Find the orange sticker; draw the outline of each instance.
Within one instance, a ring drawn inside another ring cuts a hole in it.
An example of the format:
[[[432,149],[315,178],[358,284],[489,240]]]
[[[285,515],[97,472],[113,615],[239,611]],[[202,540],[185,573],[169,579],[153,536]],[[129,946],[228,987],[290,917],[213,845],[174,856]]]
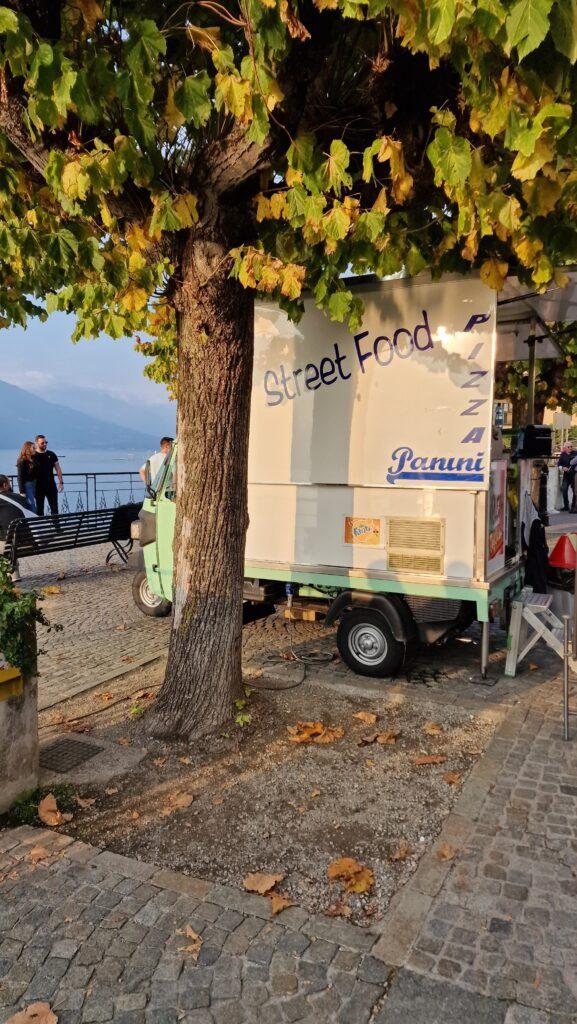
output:
[[[348,517],[345,517],[345,543],[367,546],[381,546],[381,522],[380,518]]]

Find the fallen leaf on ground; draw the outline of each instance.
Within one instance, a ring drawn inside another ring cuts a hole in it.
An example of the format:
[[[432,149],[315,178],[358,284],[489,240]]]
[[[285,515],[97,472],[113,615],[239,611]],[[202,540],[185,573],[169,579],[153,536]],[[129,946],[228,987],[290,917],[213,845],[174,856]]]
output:
[[[379,735],[379,733],[375,731],[375,732],[364,734],[358,741],[357,745],[361,747],[363,746],[370,745],[376,741]]]
[[[184,792],[180,792],[171,797],[172,806],[177,809],[184,809],[190,806],[194,799],[192,794]]]
[[[65,579],[66,577],[66,573],[62,571],[56,577],[58,581],[61,581]]]
[[[284,879],[284,874],[269,874],[261,872],[254,872],[248,874],[243,881],[243,885],[246,891],[253,892],[263,895],[269,892],[276,884]]]
[[[193,760],[189,757],[185,756],[183,757],[179,757],[179,762],[186,765],[191,765]]]
[[[77,805],[82,808],[87,808],[92,806],[96,802],[96,798],[83,798],[77,794],[75,794],[74,799]]]
[[[136,820],[140,818],[140,813],[136,811],[133,811],[131,815],[132,820]]]
[[[68,731],[79,733],[88,733],[92,731],[93,726],[83,721],[76,720],[72,719],[74,720],[69,720],[64,723],[64,728]]]
[[[401,728],[396,728],[379,733],[377,737],[377,742],[381,745],[393,745],[401,735]]]
[[[119,788],[115,787],[109,787],[105,789],[105,794],[108,795],[113,795],[117,793]]]
[[[132,741],[130,738],[126,737],[119,737],[116,742],[120,745],[127,746],[128,746],[132,745]]]
[[[433,721],[430,721],[425,724],[423,728],[423,732],[430,736],[438,736],[443,734],[443,726]]]
[[[224,798],[214,798],[212,801],[212,805],[215,806],[219,806],[223,804],[224,802]]]
[[[177,934],[186,936],[190,941],[187,945],[178,948],[178,951],[187,953],[191,955],[193,960],[197,962],[203,942],[203,941],[200,935],[195,932],[189,924],[184,930],[178,930]]]
[[[53,794],[49,792],[39,803],[37,813],[40,820],[45,824],[51,827],[55,827],[72,820],[72,814],[65,814],[60,811],[57,806],[56,800]]]
[[[533,662],[529,663],[529,669],[532,671],[538,670],[539,666],[535,663],[531,663]]]
[[[457,851],[451,844],[447,843],[442,843],[437,849],[437,856],[439,860],[444,861],[449,861],[453,859],[456,855]]]
[[[150,698],[154,696],[154,692],[147,690],[140,690],[132,695],[135,700],[140,699],[146,699]]]
[[[56,595],[62,593],[62,588],[57,585],[49,585],[41,588],[41,592],[46,595]]]
[[[352,909],[341,901],[338,901],[325,911],[326,916],[333,917],[337,917],[350,918],[352,915]]]
[[[288,726],[287,730],[289,734],[289,742],[300,743],[312,742],[324,744],[330,743],[344,735],[344,728],[341,726],[325,726],[322,722],[312,721],[298,721],[294,726]]]
[[[275,892],[272,892],[268,894],[271,904],[271,910],[273,915],[277,915],[287,908],[296,904],[286,896]]]
[[[36,1002],[30,1004],[23,1010],[15,1014],[9,1018],[6,1024],[57,1024],[58,1018],[51,1009],[49,1004],[45,1002]]]
[[[368,725],[374,724],[377,720],[377,714],[362,711],[358,711],[360,712],[353,713],[352,717]]]
[[[157,757],[152,760],[152,764],[158,767],[162,767],[166,762],[167,758],[165,757]]]
[[[353,858],[344,857],[333,860],[329,865],[327,869],[327,873],[329,880],[333,880],[338,879],[342,881],[347,891],[351,892],[362,893],[368,891],[374,883],[374,874],[372,870],[361,864]]]
[[[310,794],[310,797],[314,799],[321,795],[321,791],[318,789],[313,789]]]
[[[97,696],[103,701],[105,702],[109,702],[114,699],[114,694],[111,692],[106,691],[108,692],[103,692],[96,695]]]
[[[45,847],[41,846],[34,846],[28,853],[26,856],[26,860],[28,860],[35,864],[39,861],[47,858],[51,856],[51,851]]]
[[[125,631],[129,628],[128,627],[126,623],[121,623],[123,624],[120,624],[115,627],[116,631]]]
[[[446,762],[447,758],[446,755],[439,754],[437,755],[425,755],[418,757],[413,760],[413,764],[417,766],[422,766],[440,764]]]
[[[406,839],[401,839],[396,849],[391,856],[391,860],[397,862],[402,862],[412,855],[414,851]]]
[[[443,776],[443,781],[449,785],[453,785],[455,786],[459,784],[461,780],[461,776],[456,772],[448,771]]]

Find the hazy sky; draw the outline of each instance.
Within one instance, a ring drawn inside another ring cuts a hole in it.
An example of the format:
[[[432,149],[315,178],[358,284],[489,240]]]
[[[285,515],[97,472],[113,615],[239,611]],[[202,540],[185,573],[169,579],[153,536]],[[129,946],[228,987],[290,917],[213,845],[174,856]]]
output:
[[[42,395],[43,387],[65,386],[73,389],[75,385],[101,389],[118,398],[134,403],[153,405],[168,405],[165,388],[143,377],[144,358],[134,351],[130,340],[124,339],[115,341],[103,334],[98,340],[84,341],[73,344],[70,339],[73,328],[73,317],[56,312],[44,324],[31,318],[26,329],[15,327],[0,331],[0,379]]]

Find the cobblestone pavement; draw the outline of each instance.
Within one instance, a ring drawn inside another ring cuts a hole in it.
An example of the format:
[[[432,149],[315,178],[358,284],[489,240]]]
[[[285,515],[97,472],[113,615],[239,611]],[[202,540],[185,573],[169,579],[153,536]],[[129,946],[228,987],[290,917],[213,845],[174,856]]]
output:
[[[370,953],[376,936],[344,921],[309,915],[294,906],[273,919],[268,899],[185,876],[95,848],[55,833],[23,827],[0,836],[0,1024],[22,1007],[36,1001],[49,1001],[61,1024],[97,1024],[111,1020],[123,1024],[274,1024],[329,1021],[339,1024],[456,1024],[466,1019],[482,1024],[509,1024],[507,1003],[420,979],[407,970],[394,977],[385,963]],[[203,941],[195,960],[196,934]]]

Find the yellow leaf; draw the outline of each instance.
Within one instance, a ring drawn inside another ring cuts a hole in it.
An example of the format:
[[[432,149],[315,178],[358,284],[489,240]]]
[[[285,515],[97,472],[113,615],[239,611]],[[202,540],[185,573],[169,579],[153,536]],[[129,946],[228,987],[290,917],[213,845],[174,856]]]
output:
[[[211,52],[218,50],[221,46],[221,31],[220,27],[202,27],[191,24],[187,25],[187,33],[193,44]]]
[[[248,81],[240,78],[237,74],[231,74],[227,72],[218,72],[215,78],[217,93],[217,97],[228,112],[241,121],[246,121],[252,119],[252,106],[251,87]]]
[[[258,290],[270,293],[274,291],[278,287],[280,280],[278,271],[272,264],[266,264],[263,268],[261,276],[258,282]]]
[[[272,111],[276,105],[283,101],[284,95],[278,83],[274,80],[270,80],[268,84],[268,89],[265,100],[268,111]]]
[[[508,270],[508,263],[500,260],[496,256],[492,256],[483,263],[480,269],[480,275],[483,282],[489,287],[497,291],[502,289],[506,279]]]
[[[148,299],[148,294],[146,290],[131,284],[124,294],[121,299],[121,304],[128,312],[136,312],[142,309],[147,305]]]
[[[512,165],[511,172],[514,177],[521,181],[527,181],[534,178],[541,169],[553,159],[554,155],[553,150],[547,141],[543,138],[538,139],[533,153],[528,156],[524,156],[520,151],[517,155]]]
[[[402,143],[394,140],[384,135],[377,158],[380,162],[390,161],[392,184],[392,193],[395,200],[398,204],[402,204],[412,190],[413,179],[410,173],[406,171]]]
[[[146,266],[146,261],[140,252],[136,251],[132,251],[130,255],[129,260],[129,271],[132,273],[136,272],[142,269]]]
[[[453,859],[456,855],[457,851],[451,844],[447,843],[442,843],[437,849],[437,856],[439,860],[444,861],[449,861]]]
[[[561,185],[556,181],[540,176],[533,180],[525,181],[522,186],[523,195],[532,213],[536,215],[546,215],[551,212],[554,208],[561,195]]]
[[[254,872],[249,874],[244,878],[243,883],[245,890],[263,895],[269,892],[276,884],[284,879],[284,874],[270,874],[259,872]]]
[[[535,262],[543,246],[541,240],[532,240],[523,235],[520,239],[514,242],[514,250],[521,263],[526,267],[532,266]]]
[[[176,106],[174,101],[175,83],[172,79],[168,85],[166,104],[163,113],[163,118],[165,122],[171,130],[171,139],[175,133],[185,122],[185,118],[181,111]]]
[[[281,218],[286,208],[286,192],[275,192],[270,199],[270,209],[272,218],[277,219]]]
[[[291,299],[295,299],[299,297],[304,283],[305,273],[305,267],[292,263],[285,266],[281,272],[281,293],[285,296]]]
[[[443,727],[439,724],[433,721],[430,721],[425,724],[423,728],[423,732],[430,736],[437,736],[442,735],[443,731]]]
[[[184,193],[177,197],[172,204],[172,210],[178,218],[183,228],[190,227],[199,220],[197,205],[197,198],[191,193]]]
[[[130,249],[138,251],[144,251],[151,245],[150,240],[145,232],[143,226],[135,222],[126,230],[126,242]]]
[[[107,203],[104,197],[100,197],[99,202],[102,220],[105,227],[110,228],[114,222],[114,219],[111,213]]]
[[[25,216],[26,220],[30,226],[35,227],[37,226],[38,220],[37,214],[35,210],[31,209],[26,212]]]
[[[286,172],[285,177],[286,183],[288,187],[292,187],[294,185],[302,182],[303,176],[302,171],[293,169],[294,168],[289,167]]]
[[[373,205],[372,209],[379,212],[383,213],[385,216],[389,211],[389,206],[388,206],[386,189],[382,187]]]
[[[277,915],[285,909],[295,905],[294,902],[284,895],[273,892],[269,894],[269,896],[271,903],[271,910],[273,915]]]
[[[80,160],[73,160],[64,166],[61,180],[63,193],[69,198],[74,199],[85,199],[90,185],[90,181],[88,176],[84,170]]]
[[[362,711],[358,711],[360,712],[353,713],[352,717],[368,725],[374,724],[377,720],[377,714]]]
[[[344,857],[333,860],[329,865],[327,869],[327,875],[330,880],[338,879],[342,881],[347,891],[360,893],[368,891],[374,884],[374,875],[371,869],[364,866],[353,858]]]
[[[271,204],[269,199],[264,194],[260,193],[257,197],[257,205],[256,218],[259,223],[271,216]]]

